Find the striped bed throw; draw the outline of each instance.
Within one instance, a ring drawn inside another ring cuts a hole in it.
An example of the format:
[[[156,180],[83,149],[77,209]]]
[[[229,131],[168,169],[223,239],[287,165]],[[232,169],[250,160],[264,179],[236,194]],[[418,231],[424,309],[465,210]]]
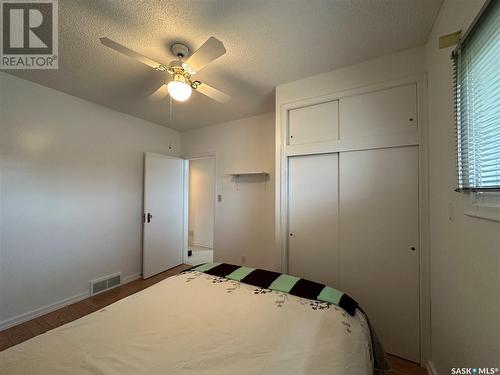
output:
[[[333,304],[343,309],[353,317],[358,307],[358,303],[346,294],[331,287],[318,283],[293,276],[275,272],[223,263],[206,263],[192,268],[188,271],[199,271],[211,275],[221,277],[266,289],[287,293],[295,296]]]

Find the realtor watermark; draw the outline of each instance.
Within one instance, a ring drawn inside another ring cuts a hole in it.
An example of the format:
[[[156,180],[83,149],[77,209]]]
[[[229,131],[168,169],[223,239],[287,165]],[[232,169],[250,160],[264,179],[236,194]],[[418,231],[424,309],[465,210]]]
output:
[[[462,375],[468,375],[466,374],[473,375],[491,375],[498,374],[499,372],[499,368],[493,367],[488,368],[484,367],[485,368],[475,367],[468,367],[464,368],[451,368],[450,374],[455,375],[459,374]]]
[[[0,0],[0,20],[1,24],[0,53],[0,69],[58,69],[58,5],[57,0]]]

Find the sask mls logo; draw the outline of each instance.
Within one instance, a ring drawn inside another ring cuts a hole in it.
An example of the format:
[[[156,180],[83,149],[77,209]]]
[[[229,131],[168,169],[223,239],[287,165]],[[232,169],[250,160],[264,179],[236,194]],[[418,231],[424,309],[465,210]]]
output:
[[[0,69],[58,69],[58,37],[57,33],[58,21],[57,0],[0,0],[1,28],[2,36],[0,40]]]
[[[499,372],[499,368],[494,367],[490,368],[474,368],[468,367],[470,368],[452,368],[450,373],[453,375],[491,375],[498,374]]]

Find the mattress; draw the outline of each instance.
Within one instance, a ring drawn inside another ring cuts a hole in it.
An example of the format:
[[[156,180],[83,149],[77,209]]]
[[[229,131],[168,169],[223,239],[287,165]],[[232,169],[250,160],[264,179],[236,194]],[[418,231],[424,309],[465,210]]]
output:
[[[91,314],[0,352],[0,375],[21,374],[226,374],[331,374],[354,375],[373,374],[371,334],[368,322],[359,310],[352,316],[342,308],[330,303],[298,297],[287,293],[254,286],[230,279],[193,270],[169,278]]]

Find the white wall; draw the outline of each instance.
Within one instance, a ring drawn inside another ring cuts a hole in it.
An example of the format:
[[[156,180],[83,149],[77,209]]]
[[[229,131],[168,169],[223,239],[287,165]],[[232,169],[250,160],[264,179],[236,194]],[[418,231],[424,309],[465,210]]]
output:
[[[204,159],[197,159],[189,161],[189,243],[199,246],[203,246],[213,248],[214,222],[215,194],[215,158],[206,158]]]
[[[216,216],[214,246],[214,260],[238,264],[242,262],[242,256],[246,257],[246,264],[261,268],[274,269],[273,255],[274,245],[274,213],[273,209],[274,187],[274,114],[266,114],[181,133],[183,155],[192,156],[209,153],[216,153],[217,194],[222,194],[222,202],[216,202]],[[226,174],[250,171],[265,171],[271,173],[271,178],[266,181],[256,178],[241,178],[239,185]]]
[[[481,7],[484,1],[445,1],[435,23],[426,48],[429,96],[430,179],[431,271],[432,357],[435,368],[440,375],[450,374],[450,367],[499,367],[500,360],[500,223],[464,215],[460,202],[460,194],[455,192],[456,181],[453,98],[452,93],[452,65],[450,59],[452,48],[438,50],[438,37],[462,29],[464,32]],[[449,220],[448,204],[453,206],[455,220]]]
[[[425,56],[423,47],[419,47],[367,61],[362,63],[328,72],[280,85],[276,89],[276,103],[281,104],[303,99],[316,97],[342,91],[389,81],[399,79],[403,77],[414,76],[421,74],[425,71]]]
[[[143,151],[171,154],[177,154],[179,149],[179,134],[171,130],[14,77],[0,72],[0,154],[1,158],[0,191],[0,324],[38,308],[75,296],[81,296],[88,292],[88,281],[99,276],[121,271],[124,278],[138,276],[141,270],[143,163]],[[168,147],[171,141],[173,150]]]

